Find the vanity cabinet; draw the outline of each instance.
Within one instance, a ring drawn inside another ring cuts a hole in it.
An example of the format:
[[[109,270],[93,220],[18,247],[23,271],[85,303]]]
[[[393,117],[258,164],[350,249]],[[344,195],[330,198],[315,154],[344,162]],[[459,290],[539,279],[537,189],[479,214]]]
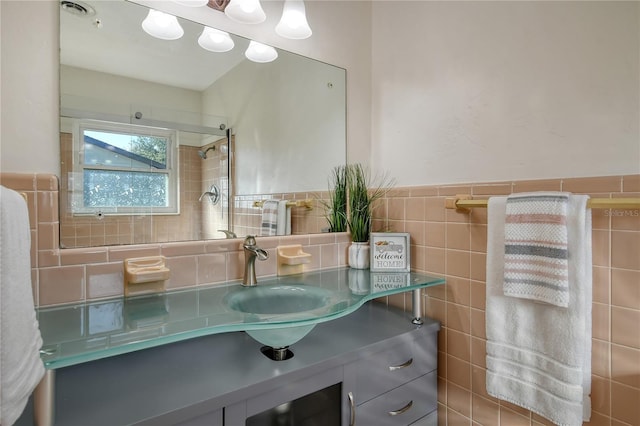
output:
[[[304,338],[290,347],[295,356],[285,361],[272,361],[260,352],[261,345],[243,332],[224,333],[196,338],[58,369],[56,375],[56,425],[74,426],[161,425],[198,426],[251,426],[265,424],[264,420],[277,414],[298,416],[293,424],[349,425],[355,420],[356,426],[399,425],[425,426],[435,424],[436,400],[437,333],[440,327],[438,322],[425,318],[423,326],[411,325],[411,315],[376,302],[369,302],[353,313],[318,325]],[[17,426],[33,425],[32,410],[27,409]],[[319,401],[327,401],[323,409],[317,409]],[[313,422],[314,411],[320,414],[318,422]]]
[[[432,350],[438,346],[436,332],[413,339],[409,339],[385,350],[368,355],[345,367],[345,383],[351,390],[348,395],[350,406],[349,410],[350,416],[349,423],[368,425],[408,425],[436,411],[437,405],[437,351]]]

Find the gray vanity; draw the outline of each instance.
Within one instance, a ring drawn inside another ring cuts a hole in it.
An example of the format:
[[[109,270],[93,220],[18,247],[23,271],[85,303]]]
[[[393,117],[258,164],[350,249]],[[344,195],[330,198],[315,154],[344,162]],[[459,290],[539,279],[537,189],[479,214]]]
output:
[[[65,307],[43,309],[39,312],[44,341],[43,361],[52,374],[56,425],[219,425],[246,426],[280,424],[311,425],[426,425],[436,421],[437,322],[426,318],[420,326],[412,322],[412,315],[373,301],[379,297],[441,284],[443,279],[413,273],[399,274],[354,273],[346,268],[266,280],[258,285],[264,289],[290,287],[299,292],[303,286],[331,293],[323,307],[311,311],[258,315],[235,311],[227,301],[239,291],[239,285],[234,283],[134,299],[123,298]],[[286,360],[276,362],[268,357],[270,348],[249,335],[249,331],[288,333],[304,327],[311,329],[289,347]],[[28,409],[18,425],[33,424],[32,412]]]

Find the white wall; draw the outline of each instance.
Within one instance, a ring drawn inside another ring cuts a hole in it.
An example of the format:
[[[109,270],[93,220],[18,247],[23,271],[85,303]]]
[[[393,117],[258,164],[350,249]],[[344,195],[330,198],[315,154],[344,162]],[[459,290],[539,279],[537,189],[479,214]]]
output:
[[[5,172],[27,173],[38,172],[59,174],[58,92],[58,1],[9,1],[1,0],[0,5],[1,25],[0,32],[1,56],[0,85],[1,89],[0,114],[0,171]]]
[[[373,167],[387,170],[403,185],[509,180],[513,179],[590,176],[640,173],[640,137],[639,2],[395,2],[375,1],[373,5]]]
[[[265,64],[244,61],[220,78],[203,93],[203,109],[205,113],[225,116],[235,135],[235,194],[254,194],[322,191],[327,189],[327,179],[333,167],[345,163],[345,85],[344,70],[304,59],[298,55],[284,52],[275,61]]]
[[[314,36],[302,42],[282,39],[273,33],[282,2],[267,1],[264,5],[270,19],[257,27],[238,26],[212,10],[206,18],[224,29],[347,68],[347,133],[349,161],[368,161],[371,141],[373,168],[388,170],[401,185],[512,179],[606,175],[640,172],[638,35],[640,15],[638,2],[490,2],[308,1],[306,5]],[[58,1],[1,1],[0,5],[1,25],[1,171],[58,173]]]

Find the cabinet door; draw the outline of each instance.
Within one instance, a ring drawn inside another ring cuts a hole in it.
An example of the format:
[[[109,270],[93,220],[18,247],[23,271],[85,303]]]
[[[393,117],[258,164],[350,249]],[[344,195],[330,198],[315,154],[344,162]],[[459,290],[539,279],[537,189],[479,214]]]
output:
[[[274,388],[261,394],[243,401],[236,403],[225,408],[225,426],[243,426],[247,424],[247,419],[256,415],[260,415],[266,411],[282,406],[284,407],[293,401],[316,392],[327,388],[333,385],[342,383],[343,377],[343,367],[337,367],[303,379],[291,382],[285,382],[282,386]],[[342,411],[341,402],[338,398],[335,407],[331,408],[336,410],[336,416],[339,420]],[[325,425],[328,426],[339,426],[340,421],[338,420],[335,425]],[[286,421],[290,424],[294,424],[296,420]]]

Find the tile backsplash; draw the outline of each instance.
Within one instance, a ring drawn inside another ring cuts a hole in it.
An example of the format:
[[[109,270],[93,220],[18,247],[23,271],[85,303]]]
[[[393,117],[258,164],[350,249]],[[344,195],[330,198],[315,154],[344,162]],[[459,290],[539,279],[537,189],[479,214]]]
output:
[[[439,423],[443,425],[545,425],[550,423],[536,414],[489,396],[485,390],[485,277],[487,217],[486,209],[474,209],[470,214],[444,209],[444,199],[457,194],[471,194],[475,198],[538,190],[568,191],[607,198],[640,196],[640,175],[407,187],[393,189],[376,210],[375,230],[411,233],[411,260],[413,269],[447,277],[446,285],[430,289],[424,295],[426,315],[441,321],[443,327],[439,335]],[[123,258],[164,254],[172,273],[168,289],[235,280],[242,276],[243,254],[238,240],[219,240],[102,247],[59,250],[58,179],[54,175],[2,173],[0,177],[2,185],[27,194],[32,240],[32,282],[36,303],[44,306],[123,295]],[[627,426],[640,424],[640,257],[640,209],[620,210],[593,210],[593,266],[592,419],[589,425]],[[260,238],[260,244],[273,254],[278,244],[302,244],[313,257],[310,270],[345,265],[349,236],[342,233]],[[321,207],[298,213],[310,232],[318,232],[322,227]],[[411,295],[396,295],[386,299],[387,303],[410,310]],[[256,264],[258,275],[275,275],[275,260]],[[239,208],[247,208],[248,215],[260,215],[250,204],[261,196],[236,201]],[[254,217],[247,224],[254,227]],[[282,197],[298,197],[296,193]]]

